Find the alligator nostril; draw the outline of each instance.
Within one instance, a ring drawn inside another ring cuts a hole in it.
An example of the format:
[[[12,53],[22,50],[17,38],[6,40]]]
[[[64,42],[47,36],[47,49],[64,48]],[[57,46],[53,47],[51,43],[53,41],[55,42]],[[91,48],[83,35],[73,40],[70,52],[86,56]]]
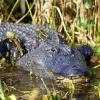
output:
[[[60,51],[60,49],[58,48],[51,48],[51,51],[58,54]]]
[[[74,54],[75,52],[71,47],[71,54]]]
[[[57,52],[59,51],[55,48],[50,48],[46,51],[53,52]]]

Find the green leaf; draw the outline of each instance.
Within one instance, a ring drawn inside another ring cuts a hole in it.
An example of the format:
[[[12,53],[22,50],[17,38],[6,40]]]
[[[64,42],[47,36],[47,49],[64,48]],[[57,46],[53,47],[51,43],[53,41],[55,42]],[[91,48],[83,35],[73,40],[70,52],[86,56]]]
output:
[[[90,76],[92,77],[96,77],[96,69],[95,68],[91,68],[89,71]]]
[[[100,24],[98,27],[98,32],[100,35]]]
[[[82,23],[81,20],[78,24],[78,26],[82,29],[86,29],[87,27],[88,26],[84,23]]]
[[[89,29],[93,29],[92,28],[95,24],[95,20],[88,20],[87,24],[87,28]]]
[[[85,3],[85,8],[88,9],[92,8],[93,5],[93,1],[91,0],[86,0]]]
[[[97,55],[99,55],[100,57],[100,47],[98,47],[96,51]]]
[[[58,100],[58,97],[56,92],[54,90],[52,97],[53,100]]]
[[[82,29],[90,29],[88,30],[92,29],[92,28],[95,24],[95,20],[93,19],[89,20],[88,19],[87,23],[86,23],[79,21],[78,26]]]

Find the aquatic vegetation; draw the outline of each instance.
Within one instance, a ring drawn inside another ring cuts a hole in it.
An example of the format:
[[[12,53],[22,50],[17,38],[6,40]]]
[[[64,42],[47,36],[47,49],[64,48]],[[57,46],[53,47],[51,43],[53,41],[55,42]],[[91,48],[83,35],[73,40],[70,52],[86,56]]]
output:
[[[39,31],[35,31],[38,33],[39,37],[43,39],[43,40],[50,39],[50,36],[47,34],[46,33],[44,30],[37,30]]]
[[[1,83],[1,79],[0,82],[0,97],[2,100],[6,100],[6,97],[5,97],[3,89]]]
[[[4,89],[2,88],[4,88],[1,83],[1,79],[0,81],[0,99],[3,100],[17,100],[15,96],[15,95],[12,94],[8,96],[4,93]]]

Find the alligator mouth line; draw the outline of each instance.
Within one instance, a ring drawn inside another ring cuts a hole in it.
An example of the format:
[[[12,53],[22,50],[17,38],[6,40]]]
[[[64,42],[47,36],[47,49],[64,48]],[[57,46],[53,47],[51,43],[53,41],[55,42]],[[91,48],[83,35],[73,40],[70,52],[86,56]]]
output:
[[[79,76],[72,76],[64,77],[62,76],[56,77],[57,82],[66,83],[71,83],[69,82],[77,83],[84,82],[88,82],[89,80],[89,78],[84,76],[81,76],[77,75]]]

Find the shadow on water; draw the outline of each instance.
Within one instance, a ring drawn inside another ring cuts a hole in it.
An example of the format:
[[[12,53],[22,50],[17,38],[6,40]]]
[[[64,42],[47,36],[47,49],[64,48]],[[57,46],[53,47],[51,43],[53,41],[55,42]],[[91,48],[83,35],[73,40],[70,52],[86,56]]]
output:
[[[41,99],[35,99],[38,100],[42,100],[41,98],[43,95],[47,95],[48,89],[51,93],[51,91],[56,91],[59,96],[57,96],[61,99],[59,100],[66,100],[67,97],[67,100],[98,100],[100,99],[99,97],[100,87],[96,87],[96,83],[100,83],[100,68],[98,68],[96,74],[97,72],[97,75],[95,79],[90,79],[92,80],[88,83],[75,83],[74,85],[70,83],[62,83],[58,85],[58,83],[50,80],[48,80],[40,81],[42,80],[34,76],[31,77],[28,73],[22,70],[18,70],[18,69],[12,71],[1,69],[0,72],[0,76],[2,83],[4,87],[6,86],[7,88],[5,89],[5,93],[7,93],[7,95],[11,94],[15,94],[18,99],[19,100],[28,100],[29,95],[31,92],[32,91],[37,88],[39,89],[39,93],[38,98],[39,98]],[[44,84],[43,83],[44,81],[46,83]],[[44,86],[45,85],[46,85],[46,87]],[[55,98],[54,100],[56,100]],[[69,84],[71,85],[68,85]],[[12,87],[14,88],[11,88]],[[9,88],[11,89],[8,89]]]

